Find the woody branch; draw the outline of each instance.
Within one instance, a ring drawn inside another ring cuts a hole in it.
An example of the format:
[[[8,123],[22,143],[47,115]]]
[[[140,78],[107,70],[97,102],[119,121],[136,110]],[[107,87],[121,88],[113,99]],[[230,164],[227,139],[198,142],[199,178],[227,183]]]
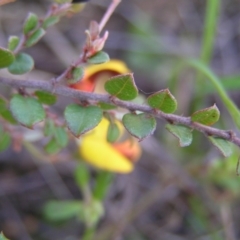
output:
[[[44,81],[40,80],[19,80],[11,79],[0,77],[0,83],[13,87],[18,88],[27,88],[47,91],[59,95],[68,97],[82,101],[87,101],[93,103],[102,102],[112,104],[127,109],[131,111],[139,111],[147,113],[171,123],[184,125],[201,132],[208,136],[213,136],[222,138],[231,142],[239,147],[240,147],[240,138],[236,136],[234,132],[230,131],[222,130],[212,127],[207,126],[196,122],[192,122],[190,117],[186,117],[180,116],[173,114],[167,114],[161,111],[154,109],[149,106],[134,103],[120,100],[116,98],[112,98],[109,94],[101,94],[85,92],[73,89],[66,86],[60,85],[53,86],[51,82]]]

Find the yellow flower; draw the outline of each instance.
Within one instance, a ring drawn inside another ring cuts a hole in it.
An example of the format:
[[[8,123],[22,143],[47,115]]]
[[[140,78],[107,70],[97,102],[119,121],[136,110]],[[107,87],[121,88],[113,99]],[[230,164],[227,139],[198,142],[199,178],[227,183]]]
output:
[[[84,160],[98,168],[119,173],[128,173],[132,171],[134,167],[134,162],[138,160],[141,154],[141,149],[139,144],[136,139],[131,136],[127,132],[120,121],[116,120],[116,123],[120,131],[119,139],[114,143],[109,143],[107,140],[107,133],[110,122],[105,118],[103,118],[98,126],[88,133],[84,135],[77,141],[79,148],[79,153]],[[103,93],[104,91],[104,82],[113,76],[126,73],[130,71],[124,63],[118,60],[112,60],[106,63],[97,65],[93,65],[86,68],[84,78],[78,83],[71,85],[71,87],[79,90],[91,92],[93,91]]]
[[[113,144],[107,142],[107,135],[108,127],[110,123],[106,118],[103,118],[99,125],[90,132],[86,134],[79,140],[79,150],[80,154],[84,160],[98,168],[110,171],[121,173],[128,173],[132,171],[134,167],[134,162],[140,157],[141,151],[140,147],[138,143],[135,139],[128,139],[122,142],[118,142]],[[124,132],[124,128],[120,121],[116,121],[121,133],[120,136],[123,136]]]
[[[130,72],[130,71],[127,67],[122,61],[116,60],[110,60],[110,61],[103,64],[93,65],[88,66],[85,70],[85,74],[83,79],[77,83],[70,86],[73,88],[78,89],[82,91],[93,92],[91,91],[98,92],[104,92],[103,88],[104,82],[108,80],[109,78],[113,76]]]

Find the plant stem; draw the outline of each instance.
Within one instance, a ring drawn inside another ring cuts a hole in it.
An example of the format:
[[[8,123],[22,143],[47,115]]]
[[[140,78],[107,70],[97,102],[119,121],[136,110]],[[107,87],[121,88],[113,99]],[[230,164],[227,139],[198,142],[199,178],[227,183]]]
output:
[[[56,94],[68,97],[82,101],[102,102],[116,105],[117,106],[122,107],[131,111],[139,111],[151,114],[157,118],[163,119],[167,121],[175,124],[179,124],[187,126],[192,129],[195,129],[209,136],[209,135],[219,137],[231,142],[240,147],[240,138],[235,135],[232,131],[226,131],[204,125],[196,122],[192,122],[190,117],[186,117],[180,116],[173,114],[167,114],[161,111],[154,109],[149,106],[134,103],[120,100],[112,97],[108,94],[101,94],[85,92],[69,88],[69,87],[58,85],[53,88],[52,84],[50,82],[37,80],[34,81],[33,79],[29,80],[12,79],[4,78],[0,77],[0,83],[2,83],[16,88],[23,87],[35,89],[44,90],[50,92],[54,92]],[[227,98],[228,102],[235,106],[231,100]],[[237,113],[236,111],[232,113]]]
[[[104,15],[99,24],[99,33],[101,32],[111,16],[115,10],[117,6],[118,6],[121,1],[122,0],[112,0],[112,1]]]
[[[219,0],[208,0],[207,2],[204,29],[202,44],[201,54],[200,58],[204,63],[209,64],[211,60],[213,51],[214,43],[214,41],[216,33],[218,19],[221,1]]]
[[[86,59],[88,54],[88,51],[86,47],[83,47],[83,51],[80,55],[78,59],[73,63],[60,75],[56,78],[52,80],[53,85],[60,82],[61,81],[66,77],[73,68],[86,63]],[[111,16],[120,2],[122,1],[120,0],[112,0],[111,4],[110,4],[105,13],[99,24],[99,33],[101,32]]]
[[[10,3],[10,2],[14,2],[16,0],[0,0],[0,6]]]
[[[102,201],[105,197],[108,191],[109,186],[113,177],[112,173],[111,173],[104,171],[100,171],[97,176],[96,181],[95,187],[93,193],[95,199]]]
[[[205,20],[203,34],[202,42],[202,46],[200,56],[200,60],[208,66],[210,62],[212,57],[216,32],[219,13],[221,2],[220,0],[207,0],[207,2],[205,14]],[[206,85],[204,79],[204,75],[198,72],[197,77],[197,88],[195,101],[193,106],[197,107],[200,105],[200,101],[202,102],[205,91]]]
[[[218,77],[204,64],[200,61],[192,59],[191,59],[187,61],[186,60],[186,65],[190,66],[194,68],[200,72],[203,76],[207,77],[209,81],[210,81],[217,91],[225,106],[228,111],[229,112],[238,128],[240,128],[240,113],[238,108],[234,102],[230,99],[222,85]]]
[[[95,226],[90,227],[86,228],[85,232],[83,236],[82,240],[93,240],[93,238],[95,234],[96,229]]]
[[[222,101],[233,120],[238,128],[240,128],[240,112],[238,108],[235,103],[231,100],[224,88],[222,84],[220,79],[215,75],[213,71],[205,65],[202,61],[195,59],[189,59],[185,60],[183,59],[177,66],[172,78],[171,83],[172,89],[176,88],[176,80],[175,76],[176,74],[180,74],[183,69],[187,67],[191,67],[195,69],[198,73],[207,78],[207,79],[212,85],[217,92]]]

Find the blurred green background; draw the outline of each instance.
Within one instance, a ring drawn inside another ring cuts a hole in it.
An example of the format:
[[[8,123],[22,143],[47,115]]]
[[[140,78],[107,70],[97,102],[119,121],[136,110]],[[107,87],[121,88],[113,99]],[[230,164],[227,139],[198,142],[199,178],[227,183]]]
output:
[[[240,220],[240,179],[235,172],[240,151],[233,147],[234,153],[230,158],[224,159],[205,137],[195,131],[192,146],[180,148],[176,139],[167,132],[163,121],[159,121],[156,133],[142,142],[143,156],[137,164],[134,172],[128,175],[119,175],[115,177],[104,204],[106,212],[97,229],[96,240],[179,240],[187,239],[206,240],[240,240],[239,224]],[[178,101],[177,114],[187,116],[197,110],[217,104],[221,112],[221,118],[216,127],[237,131],[229,114],[211,83],[203,74],[189,67],[181,66],[184,60],[193,58],[201,60],[212,69],[236,104],[240,104],[239,92],[240,84],[240,2],[236,0],[177,0],[123,0],[106,26],[110,34],[105,49],[113,59],[122,59],[134,73],[136,83],[143,95],[147,96],[154,92],[168,87]],[[45,219],[41,210],[44,204],[51,199],[81,199],[81,193],[77,187],[73,175],[77,163],[70,155],[72,148],[62,152],[58,158],[51,162],[37,159],[25,149],[17,153],[10,149],[0,154],[0,227],[10,239],[25,240],[54,240],[52,239],[69,240],[81,239],[83,228],[82,223],[73,219],[65,223],[53,224]],[[84,32],[91,20],[100,20],[110,0],[94,0],[86,6],[83,12],[70,18],[63,18],[60,23],[50,29],[40,42],[32,48],[25,50],[34,58],[36,65],[34,70],[22,78],[46,80],[61,73],[71,62],[77,58],[85,39]],[[51,1],[37,1],[17,0],[16,2],[0,8],[0,45],[6,47],[8,36],[19,34],[26,15],[30,11],[43,16]],[[54,110],[60,113],[69,100],[61,97]],[[0,93],[11,94],[8,90],[1,86]],[[7,72],[1,71],[1,76],[10,77]]]

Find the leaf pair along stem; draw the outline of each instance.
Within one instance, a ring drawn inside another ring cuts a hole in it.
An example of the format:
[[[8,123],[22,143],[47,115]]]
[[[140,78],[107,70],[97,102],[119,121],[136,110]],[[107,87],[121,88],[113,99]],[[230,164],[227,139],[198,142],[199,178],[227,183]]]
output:
[[[53,84],[59,83],[61,81],[66,78],[67,75],[76,67],[83,65],[87,62],[88,56],[88,55],[92,50],[91,51],[91,46],[88,46],[89,44],[87,39],[86,38],[86,42],[82,52],[77,60],[68,67],[61,75],[54,79],[52,79]],[[105,26],[111,16],[114,12],[118,5],[120,4],[121,0],[112,0],[112,1],[108,7],[100,22],[94,24],[97,24],[97,28],[98,34],[99,35]],[[108,32],[106,31],[104,35],[102,40],[105,42],[108,36]],[[97,40],[100,40],[99,36]],[[90,34],[91,36],[91,33],[89,33],[86,35]],[[103,42],[103,46],[102,46],[103,48],[104,44]]]
[[[64,86],[60,85],[56,85],[53,87],[52,83],[46,81],[36,80],[17,80],[5,78],[0,77],[0,83],[13,87],[18,88],[28,88],[42,90],[47,91],[52,93],[54,91],[55,94],[68,97],[82,101],[85,101],[93,103],[102,102],[115,105],[132,111],[139,111],[147,113],[171,123],[184,125],[192,129],[202,132],[208,136],[212,136],[219,137],[231,142],[239,147],[240,147],[240,138],[236,136],[234,132],[230,131],[222,130],[204,125],[196,122],[193,122],[190,117],[186,117],[180,116],[173,114],[167,114],[155,109],[151,108],[150,106],[138,104],[113,98],[107,94],[101,94],[85,92],[77,90]]]

